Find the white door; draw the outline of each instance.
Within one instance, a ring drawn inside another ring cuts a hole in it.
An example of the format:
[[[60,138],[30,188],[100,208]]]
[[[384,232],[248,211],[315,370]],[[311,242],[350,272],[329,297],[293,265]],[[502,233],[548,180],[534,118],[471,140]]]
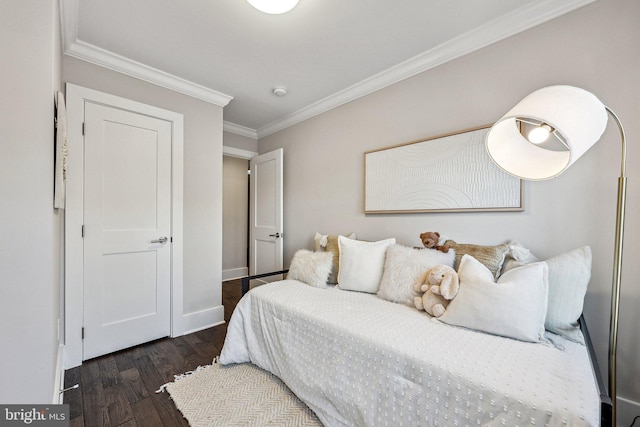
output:
[[[171,243],[171,122],[160,119],[85,101],[84,250],[84,323],[83,360],[91,358],[159,338],[170,335]]]
[[[271,152],[256,156],[250,160],[250,256],[250,275],[260,274],[282,270],[283,264],[283,149],[278,149]],[[273,277],[266,280],[273,280]]]

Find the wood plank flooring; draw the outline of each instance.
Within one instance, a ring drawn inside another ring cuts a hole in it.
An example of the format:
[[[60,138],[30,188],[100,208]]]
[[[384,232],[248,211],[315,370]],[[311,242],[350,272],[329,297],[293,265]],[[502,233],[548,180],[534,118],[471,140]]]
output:
[[[166,338],[87,361],[79,367],[65,371],[65,388],[80,384],[79,388],[65,392],[64,402],[70,404],[70,427],[92,426],[121,426],[125,427],[144,426],[160,427],[189,426],[170,399],[168,393],[155,393],[161,385],[174,380],[174,376],[194,369],[201,365],[210,364],[220,353],[226,333],[227,323],[178,338]],[[222,289],[223,304],[225,308],[225,322],[229,321],[232,312],[240,297],[240,280],[223,282]]]

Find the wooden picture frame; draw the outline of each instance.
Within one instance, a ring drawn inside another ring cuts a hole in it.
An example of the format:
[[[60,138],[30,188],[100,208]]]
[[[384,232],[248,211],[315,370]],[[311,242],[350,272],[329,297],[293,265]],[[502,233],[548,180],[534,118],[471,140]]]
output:
[[[370,151],[364,153],[365,185],[364,210],[366,214],[391,213],[506,211],[523,211],[523,181],[503,171],[490,158],[485,148],[484,139],[490,127],[486,125]]]

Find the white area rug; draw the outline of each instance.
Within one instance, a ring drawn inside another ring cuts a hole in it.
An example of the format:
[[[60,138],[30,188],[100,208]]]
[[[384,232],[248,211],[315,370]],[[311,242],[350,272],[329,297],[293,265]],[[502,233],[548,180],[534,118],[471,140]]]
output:
[[[195,371],[176,377],[176,381],[161,387],[168,391],[176,406],[192,427],[218,426],[322,426],[315,414],[291,392],[279,378],[249,363],[225,366],[215,364],[201,367]]]

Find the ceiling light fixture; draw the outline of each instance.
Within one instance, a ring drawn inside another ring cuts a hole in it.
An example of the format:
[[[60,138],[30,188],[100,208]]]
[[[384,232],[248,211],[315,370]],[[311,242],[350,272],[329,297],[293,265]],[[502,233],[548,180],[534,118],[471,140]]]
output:
[[[282,14],[287,12],[294,8],[297,5],[299,0],[247,0],[253,7],[263,12],[270,14]]]
[[[280,97],[284,97],[287,93],[287,91],[285,87],[281,86],[278,86],[273,88],[272,92],[275,96]]]

